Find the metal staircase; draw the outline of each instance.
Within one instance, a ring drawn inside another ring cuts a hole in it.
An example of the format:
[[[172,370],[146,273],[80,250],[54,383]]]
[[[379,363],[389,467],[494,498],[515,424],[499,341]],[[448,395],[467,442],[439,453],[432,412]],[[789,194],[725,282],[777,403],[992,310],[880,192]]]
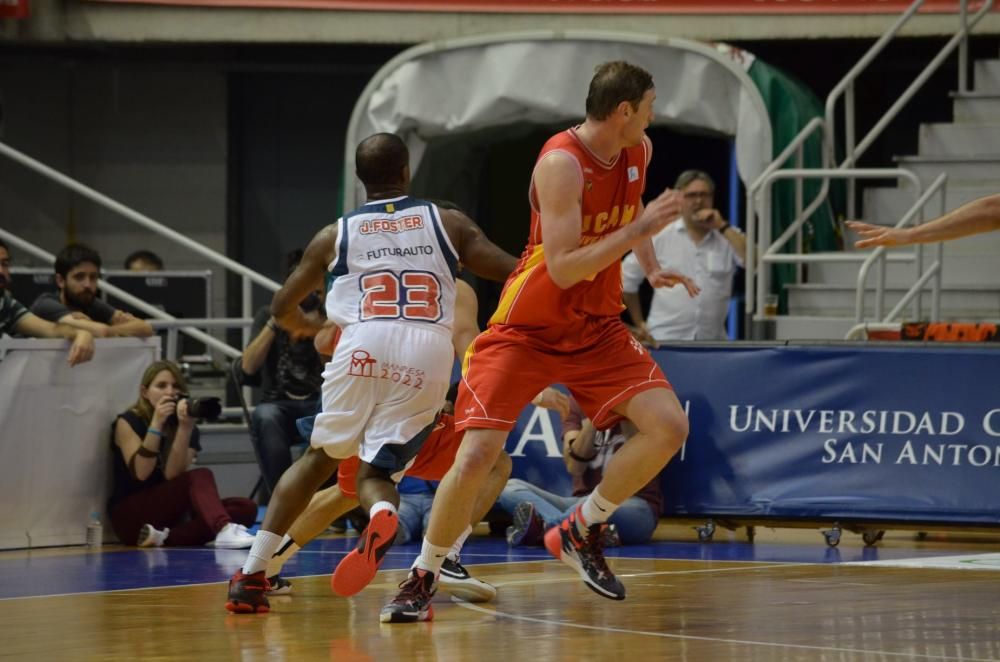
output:
[[[748,260],[747,297],[748,328],[753,338],[802,339],[842,339],[856,323],[926,319],[974,321],[1000,319],[1000,236],[986,235],[929,247],[913,247],[896,250],[854,251],[854,236],[845,235],[845,250],[833,253],[802,253],[801,227],[826,198],[831,180],[838,179],[848,183],[848,216],[886,225],[918,224],[978,197],[997,192],[1000,181],[1000,60],[977,61],[973,69],[975,88],[967,89],[967,38],[972,28],[991,7],[993,2],[978,3],[975,14],[969,16],[965,2],[961,3],[957,32],[862,140],[854,140],[854,81],[924,3],[916,0],[828,95],[825,118],[813,120],[748,190],[748,235],[758,252]],[[936,69],[956,50],[959,54],[959,90],[954,93],[954,122],[921,125],[918,155],[897,157],[895,167],[859,169],[853,165]],[[809,178],[823,181],[822,191],[813,201],[804,201],[799,187],[796,221],[773,242],[770,227],[771,191],[776,181],[791,179],[800,182]],[[784,263],[809,266],[799,270],[797,282],[786,286],[789,315],[764,314],[764,300],[771,290],[769,265]],[[811,134],[821,132],[824,138],[824,169],[788,168]],[[868,187],[857,206],[854,185],[862,179],[896,179],[897,187]],[[843,136],[836,136],[835,109],[842,98],[844,107]],[[782,253],[795,240],[796,251]],[[833,154],[848,154],[839,164]]]

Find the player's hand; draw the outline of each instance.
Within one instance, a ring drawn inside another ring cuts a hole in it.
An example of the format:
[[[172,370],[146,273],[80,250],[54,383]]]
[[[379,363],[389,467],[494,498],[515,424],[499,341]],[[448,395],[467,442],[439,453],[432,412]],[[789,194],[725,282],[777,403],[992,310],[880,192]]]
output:
[[[80,329],[76,332],[75,337],[69,351],[67,360],[68,364],[72,367],[88,361],[93,357],[94,351],[94,340],[93,336],[89,331]]]
[[[863,237],[855,243],[855,248],[863,248],[883,246],[890,247],[909,244],[907,229],[881,226],[858,221],[847,221],[846,225]]]
[[[662,269],[647,276],[647,280],[653,288],[666,287],[672,287],[679,284],[684,286],[691,298],[695,297],[702,291],[692,279],[680,273],[670,269]]]
[[[567,395],[552,387],[548,387],[539,393],[531,403],[544,408],[554,410],[558,412],[561,418],[568,416],[570,408],[570,401]]]
[[[641,217],[635,222],[641,238],[651,237],[675,220],[681,215],[683,199],[681,192],[667,188],[656,198],[646,205]]]

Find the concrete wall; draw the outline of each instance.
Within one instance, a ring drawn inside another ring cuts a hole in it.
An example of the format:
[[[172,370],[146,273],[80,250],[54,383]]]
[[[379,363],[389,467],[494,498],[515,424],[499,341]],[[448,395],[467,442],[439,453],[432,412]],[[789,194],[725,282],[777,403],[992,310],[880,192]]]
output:
[[[52,0],[31,0],[33,17],[25,21],[0,21],[0,38],[35,41],[189,42],[308,43],[411,43],[496,32],[545,29],[571,29],[628,31],[705,40],[734,40],[854,37],[876,37],[896,18],[889,14],[829,15],[802,13],[751,15],[641,14],[628,12],[600,14],[523,14],[375,11],[320,11],[309,9],[246,9],[227,7],[200,8]],[[921,13],[906,27],[907,36],[952,34],[958,27],[955,16]],[[1000,32],[1000,13],[985,18],[979,33]]]
[[[226,82],[223,72],[205,66],[189,67],[150,63],[139,64],[100,62],[44,57],[10,62],[0,67],[0,89],[4,109],[3,141],[96,190],[214,250],[225,252],[227,175],[227,123]],[[161,255],[170,269],[207,268],[205,259],[60,186],[4,158],[0,162],[0,226],[54,254],[71,239],[91,244],[103,255],[105,267],[120,268],[127,253],[146,247]],[[216,308],[223,311],[224,278],[215,278]],[[26,263],[26,255],[15,255],[19,263]]]

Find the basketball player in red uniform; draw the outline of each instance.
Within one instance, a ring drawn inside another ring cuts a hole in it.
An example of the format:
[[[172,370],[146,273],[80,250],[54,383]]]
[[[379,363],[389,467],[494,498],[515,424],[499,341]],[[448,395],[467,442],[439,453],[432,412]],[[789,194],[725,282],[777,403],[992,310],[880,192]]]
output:
[[[600,543],[602,526],[618,506],[655,476],[687,439],[687,417],[662,371],[620,320],[622,293],[620,258],[633,249],[653,287],[683,285],[693,297],[699,290],[688,278],[659,266],[649,239],[681,213],[680,194],[667,190],[644,208],[641,198],[652,147],[644,132],[653,118],[654,86],[650,73],[623,61],[600,64],[590,84],[584,123],[554,136],[543,147],[533,173],[529,196],[533,212],[529,241],[516,270],[510,275],[488,329],[477,337],[466,354],[456,410],[456,428],[467,431],[455,462],[438,488],[421,553],[397,597],[382,609],[381,622],[411,622],[431,618],[430,602],[441,563],[469,518],[470,508],[520,411],[543,387],[551,383],[564,383],[598,429],[606,429],[625,416],[639,431],[615,456],[598,487],[569,518],[546,535],[546,548],[580,574],[588,587],[606,598],[625,599],[624,588],[605,563]]]

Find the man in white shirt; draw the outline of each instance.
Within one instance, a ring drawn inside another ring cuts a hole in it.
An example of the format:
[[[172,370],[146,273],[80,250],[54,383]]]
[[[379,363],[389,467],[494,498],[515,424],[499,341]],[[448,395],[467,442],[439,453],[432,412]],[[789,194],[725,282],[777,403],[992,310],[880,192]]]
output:
[[[674,340],[721,340],[726,338],[725,323],[735,269],[743,264],[747,241],[742,232],[731,226],[714,206],[714,182],[706,172],[688,169],[678,177],[675,188],[683,193],[682,216],[659,232],[652,240],[657,259],[662,265],[688,275],[702,289],[698,296],[692,297],[682,288],[655,288],[648,319],[644,319],[638,293],[644,274],[634,254],[630,253],[623,261],[623,278],[624,300],[637,330],[637,338],[646,343]]]

